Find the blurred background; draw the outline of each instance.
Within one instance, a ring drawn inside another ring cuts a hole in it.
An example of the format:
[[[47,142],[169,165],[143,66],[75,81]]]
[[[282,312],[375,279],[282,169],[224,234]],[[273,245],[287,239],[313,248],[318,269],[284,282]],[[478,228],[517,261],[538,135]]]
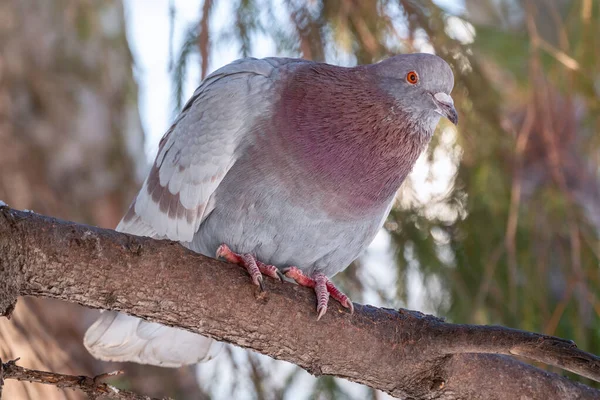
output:
[[[453,67],[456,82],[453,94],[461,120],[458,129],[443,120],[429,148],[398,195],[398,203],[368,252],[334,280],[357,302],[389,307],[406,307],[441,316],[456,323],[499,324],[573,339],[584,350],[600,354],[600,23],[599,0],[189,0],[1,0],[0,9],[0,198],[14,207],[113,229],[137,191],[154,157],[159,140],[187,98],[207,73],[242,56],[277,56],[300,57],[348,66],[375,62],[396,53],[431,52],[443,57]],[[56,301],[21,298],[12,320],[0,319],[0,359],[20,357],[22,366],[64,373],[93,375],[122,367],[127,373],[113,383],[146,395],[193,399],[384,399],[390,396],[341,379],[314,377],[293,365],[230,346],[216,360],[194,367],[172,370],[145,366],[111,364],[93,360],[81,345],[82,334],[98,312]],[[4,392],[8,399],[82,399],[81,393],[8,380]]]

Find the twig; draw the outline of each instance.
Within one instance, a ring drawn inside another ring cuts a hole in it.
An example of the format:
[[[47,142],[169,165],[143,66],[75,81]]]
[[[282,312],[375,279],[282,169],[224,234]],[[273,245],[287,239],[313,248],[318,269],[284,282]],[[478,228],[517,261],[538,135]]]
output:
[[[103,379],[122,374],[122,371],[117,371],[101,374],[95,377],[79,376],[68,375],[36,370],[26,368],[15,365],[19,358],[3,363],[0,361],[0,396],[3,380],[13,379],[19,381],[25,381],[51,385],[61,388],[78,389],[82,391],[91,399],[139,400],[159,400],[150,397],[141,395],[128,391],[118,389],[100,381]]]
[[[198,28],[199,28],[198,41],[198,46],[201,59],[201,79],[203,80],[207,75],[209,63],[210,46],[209,29],[210,15],[213,4],[213,0],[204,0],[202,11],[202,16]]]
[[[477,314],[484,302],[490,290],[490,287],[492,283],[496,269],[502,255],[505,250],[505,241],[497,246],[492,252],[485,264],[483,278],[480,285],[475,299],[473,309],[474,311],[470,321],[474,323],[478,321],[476,321]]]
[[[4,383],[4,366],[0,358],[0,399],[2,398],[2,394]]]
[[[535,109],[531,104],[527,109],[526,115],[524,121],[516,138],[515,159],[515,167],[513,173],[513,178],[511,188],[511,195],[509,213],[505,236],[505,244],[508,256],[509,276],[509,306],[512,314],[516,316],[517,308],[517,302],[518,268],[516,252],[516,236],[521,198],[522,179],[523,157],[535,120]]]

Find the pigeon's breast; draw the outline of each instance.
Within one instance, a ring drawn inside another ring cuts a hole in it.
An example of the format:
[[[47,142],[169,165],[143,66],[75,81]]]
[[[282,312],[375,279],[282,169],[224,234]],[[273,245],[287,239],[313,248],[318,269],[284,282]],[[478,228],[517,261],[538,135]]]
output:
[[[324,70],[304,68],[298,70],[285,87],[262,130],[265,134],[258,138],[264,142],[258,146],[265,158],[275,160],[273,166],[280,169],[280,175],[289,175],[282,180],[284,185],[293,185],[295,181],[310,182],[315,196],[319,196],[320,207],[339,217],[381,212],[387,206],[412,168],[417,158],[425,147],[431,135],[414,122],[408,113],[398,108],[396,101],[374,84],[362,71],[328,67]]]
[[[236,252],[255,254],[259,260],[282,268],[294,265],[309,273],[319,271],[331,276],[347,267],[371,242],[379,229],[388,210],[386,209],[352,218],[339,218],[320,207],[321,201],[310,182],[296,182],[296,186],[282,185],[280,175],[275,171],[264,173],[261,168],[256,168],[256,162],[243,157],[233,167],[215,193],[215,207],[199,229],[190,248],[212,257],[220,244],[226,243]]]
[[[294,78],[287,81],[272,108],[260,121],[254,121],[253,135],[248,135],[237,151],[237,159],[215,192],[213,198],[214,208],[201,225],[191,246],[193,250],[212,256],[220,244],[226,243],[236,252],[255,254],[259,260],[281,267],[294,265],[309,273],[320,271],[330,276],[347,267],[370,243],[383,223],[396,192],[424,145],[406,135],[397,116],[393,118],[388,115],[393,105],[360,76],[351,76],[339,69],[322,71],[299,69]]]

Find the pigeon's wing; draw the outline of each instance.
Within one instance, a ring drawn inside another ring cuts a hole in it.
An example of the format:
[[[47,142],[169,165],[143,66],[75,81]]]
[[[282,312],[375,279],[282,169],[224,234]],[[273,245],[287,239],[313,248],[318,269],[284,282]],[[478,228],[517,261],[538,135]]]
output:
[[[266,117],[276,99],[275,87],[282,65],[305,62],[300,60],[271,58],[262,60],[243,59],[223,67],[207,77],[191,98],[173,125],[161,140],[157,157],[143,186],[117,229],[122,232],[158,238],[166,238],[184,243],[191,242],[202,221],[211,212],[211,196],[236,160],[238,148],[248,136],[258,119]],[[220,346],[208,338],[182,330],[144,321],[140,319],[115,312],[105,312],[87,331],[84,340],[85,347],[97,358],[115,361],[131,361],[139,363],[174,367],[208,360]]]
[[[211,196],[236,160],[236,149],[253,128],[258,118],[265,118],[275,100],[274,86],[279,75],[281,65],[302,61],[291,59],[252,59],[243,59],[223,67],[209,76],[196,91],[184,108],[180,116],[161,140],[158,154],[149,175],[129,211],[116,229],[134,234],[163,238],[184,242],[190,242],[202,221],[212,211]]]

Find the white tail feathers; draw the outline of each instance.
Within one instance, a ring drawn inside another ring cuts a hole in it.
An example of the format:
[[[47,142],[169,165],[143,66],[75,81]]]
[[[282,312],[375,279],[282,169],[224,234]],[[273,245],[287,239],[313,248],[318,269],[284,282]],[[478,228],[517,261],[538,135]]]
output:
[[[84,338],[84,345],[93,356],[102,360],[111,361],[133,362],[166,367],[178,367],[210,360],[216,356],[223,344],[210,339],[184,330],[161,325],[113,311],[106,311],[87,331]]]

